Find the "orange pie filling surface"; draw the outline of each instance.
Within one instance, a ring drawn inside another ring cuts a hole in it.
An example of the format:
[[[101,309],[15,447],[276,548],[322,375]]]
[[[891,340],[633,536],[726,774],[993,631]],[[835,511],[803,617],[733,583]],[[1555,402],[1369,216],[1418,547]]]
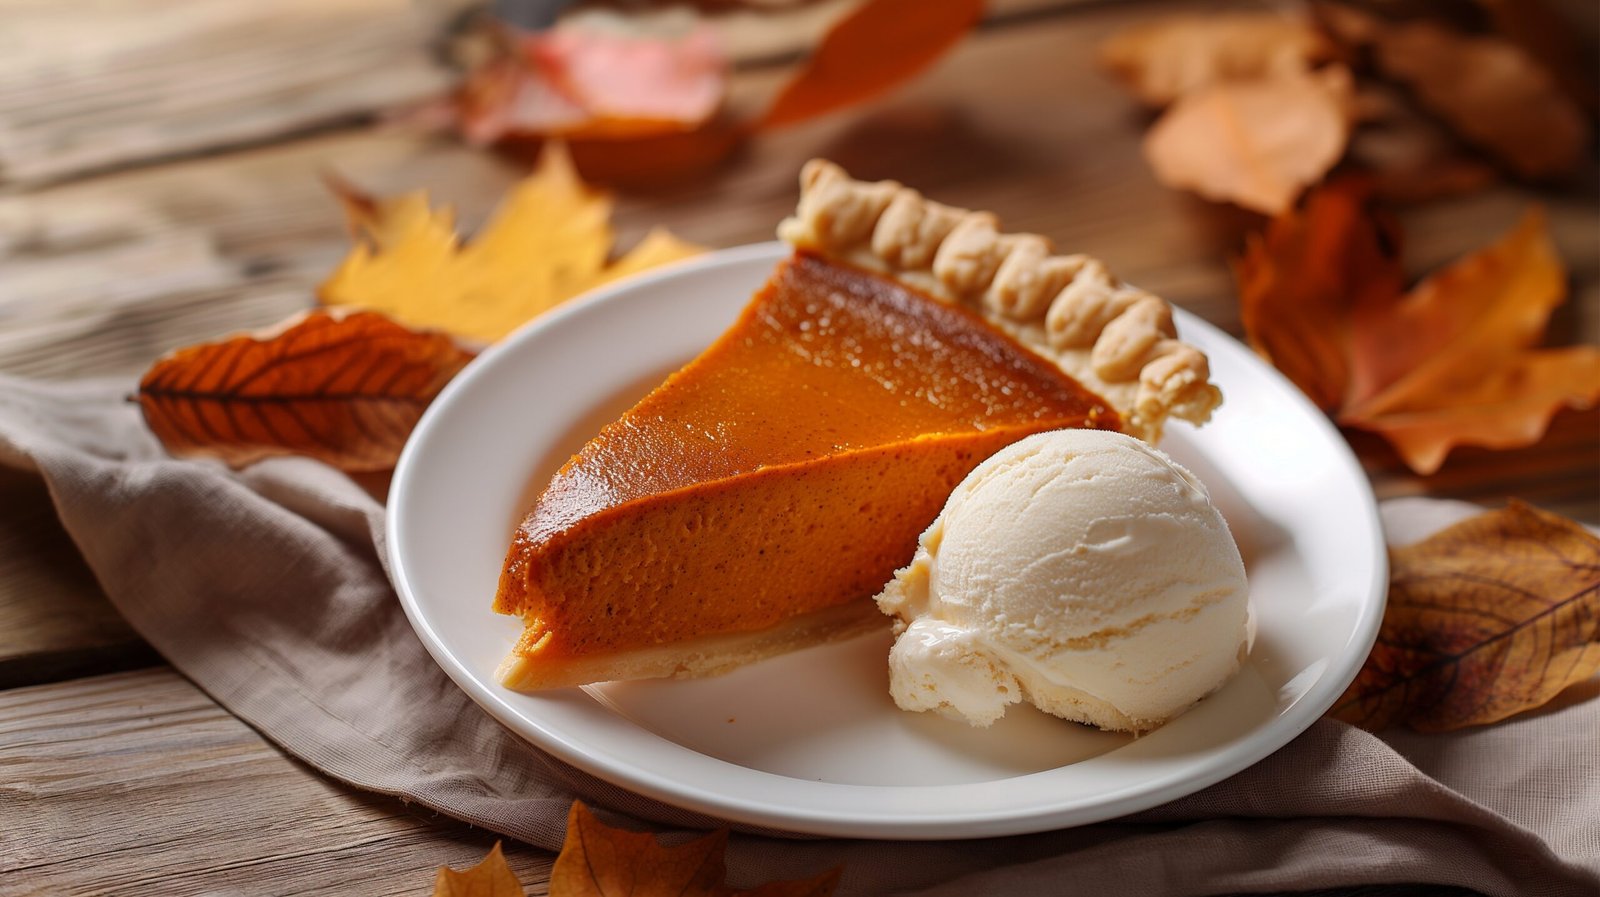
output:
[[[759,632],[854,602],[876,615],[869,599],[912,557],[918,536],[937,515],[951,491],[972,468],[1002,447],[1037,431],[1065,428],[1121,429],[1121,419],[1106,401],[964,308],[934,300],[897,281],[801,251],[781,265],[732,326],[709,348],[595,437],[559,470],[516,532],[501,578],[494,610],[523,617],[526,630],[501,675],[512,688],[546,688],[611,678],[715,672],[716,663],[675,667],[660,650],[678,644]],[[605,658],[653,657],[643,664],[610,664]]]

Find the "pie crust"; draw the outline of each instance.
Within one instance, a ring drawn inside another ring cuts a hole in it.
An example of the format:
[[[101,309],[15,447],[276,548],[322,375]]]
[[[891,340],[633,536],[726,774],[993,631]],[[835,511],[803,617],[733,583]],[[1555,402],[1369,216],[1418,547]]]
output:
[[[1202,425],[1221,402],[1221,391],[1209,382],[1209,365],[1204,352],[1178,339],[1169,302],[1118,280],[1099,259],[1080,254],[1058,255],[1044,235],[1001,233],[996,215],[939,204],[894,181],[858,182],[833,162],[814,158],[803,167],[797,212],[779,225],[779,236],[798,248],[814,251],[894,278],[936,298],[965,305],[1032,350],[1056,362],[1065,372],[1107,400],[1122,414],[1127,432],[1154,444],[1169,417]]]

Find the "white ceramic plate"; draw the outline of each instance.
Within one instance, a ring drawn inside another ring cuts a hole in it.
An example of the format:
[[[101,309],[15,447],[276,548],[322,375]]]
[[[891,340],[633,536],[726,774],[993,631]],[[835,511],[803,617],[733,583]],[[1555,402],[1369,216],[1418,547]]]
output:
[[[578,768],[647,796],[735,821],[821,835],[892,838],[952,838],[1011,834],[1093,822],[1157,805],[1217,782],[1282,747],[1323,713],[1353,677],[1375,639],[1385,596],[1386,561],[1373,497],[1366,478],[1338,433],[1289,383],[1228,336],[1192,316],[1179,314],[1182,335],[1206,350],[1227,402],[1204,429],[1171,426],[1163,447],[1205,481],[1234,531],[1247,564],[1257,631],[1246,667],[1227,686],[1173,722],[1139,739],[1102,733],[1018,706],[990,730],[895,708],[887,693],[887,634],[796,652],[711,679],[608,684],[527,696],[499,687],[492,672],[520,633],[520,621],[489,612],[509,535],[549,475],[591,435],[722,332],[786,250],[776,243],[717,252],[614,285],[546,316],[487,351],[456,378],[426,412],[398,464],[389,498],[389,557],[400,598],[421,640],[459,686],[510,729]]]

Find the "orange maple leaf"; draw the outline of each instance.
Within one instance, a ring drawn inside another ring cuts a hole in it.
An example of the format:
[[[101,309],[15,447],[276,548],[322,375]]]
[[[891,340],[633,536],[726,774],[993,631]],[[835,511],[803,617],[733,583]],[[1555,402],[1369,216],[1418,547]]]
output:
[[[178,349],[158,360],[141,379],[137,399],[149,427],[172,454],[214,456],[238,467],[274,455],[297,454],[315,457],[353,473],[392,468],[411,429],[439,390],[473,357],[445,334],[408,330],[378,313],[309,312],[268,331]]]
[[[1494,722],[1546,703],[1568,686],[1600,672],[1600,540],[1576,523],[1514,501],[1508,508],[1470,518],[1420,543],[1391,551],[1391,587],[1377,644],[1355,680],[1329,713],[1337,718],[1374,730],[1404,723],[1420,731],[1441,731]]]
[[[501,843],[497,841],[487,856],[475,866],[462,871],[456,871],[442,866],[438,869],[433,897],[525,897],[526,891],[507,863],[502,852]]]
[[[1331,66],[1316,72],[1297,72],[1266,79],[1218,83],[1182,96],[1151,128],[1144,141],[1144,153],[1158,180],[1169,187],[1188,189],[1208,199],[1231,202],[1248,209],[1270,214],[1286,210],[1307,186],[1322,179],[1343,154],[1350,138],[1352,80],[1343,66]]]
[[[1307,186],[1320,180],[1344,154],[1350,140],[1354,114],[1352,77],[1345,65],[1329,64],[1337,57],[1333,45],[1306,20],[1267,12],[1210,16],[1173,15],[1124,30],[1101,45],[1101,63],[1148,105],[1168,108],[1147,133],[1142,150],[1157,179],[1165,185],[1271,215],[1287,209]]]
[[[1176,14],[1141,23],[1116,33],[1100,47],[1100,63],[1149,106],[1163,107],[1188,94],[1218,84],[1300,74],[1337,57],[1336,49],[1316,27],[1302,18],[1271,12],[1245,12],[1237,13]]]
[[[1566,276],[1537,209],[1502,240],[1449,266],[1406,293],[1402,291],[1396,229],[1370,207],[1370,182],[1346,177],[1311,192],[1303,206],[1273,219],[1264,234],[1251,239],[1235,266],[1244,325],[1251,344],[1344,426],[1376,432],[1389,440],[1412,470],[1426,475],[1439,469],[1452,446],[1467,444],[1503,449],[1531,445],[1540,438],[1554,414],[1563,407],[1589,407],[1600,398],[1600,349],[1590,346],[1537,349],[1551,311],[1566,299]]]
[[[605,825],[581,802],[575,801],[569,811],[566,840],[551,872],[550,897],[604,897],[621,894],[648,897],[824,897],[835,891],[841,870],[833,869],[808,880],[768,883],[750,891],[735,890],[725,883],[724,852],[729,834],[726,829],[671,847],[662,846],[651,832],[633,832]]]
[[[1235,263],[1242,323],[1254,348],[1302,389],[1322,409],[1335,412],[1345,404],[1351,377],[1349,343],[1353,310],[1381,309],[1403,290],[1404,276],[1398,257],[1398,227],[1388,218],[1371,212],[1364,186],[1352,181],[1342,180],[1307,195],[1302,211],[1291,211],[1274,220],[1265,231],[1248,236],[1244,255]]]

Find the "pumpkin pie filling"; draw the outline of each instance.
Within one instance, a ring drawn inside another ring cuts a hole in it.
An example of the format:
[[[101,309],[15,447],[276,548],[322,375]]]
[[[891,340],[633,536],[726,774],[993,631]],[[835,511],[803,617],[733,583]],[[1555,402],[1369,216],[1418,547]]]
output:
[[[1032,433],[1061,428],[1114,429],[1153,439],[1166,415],[1203,419],[1218,397],[1206,380],[1203,356],[1175,340],[1166,303],[1114,283],[1097,263],[1021,258],[1044,243],[996,234],[992,216],[935,205],[895,183],[855,183],[829,163],[811,163],[802,177],[802,201],[783,233],[796,247],[718,341],[590,441],[557,472],[512,538],[493,609],[522,617],[526,631],[498,672],[506,686],[527,691],[607,680],[711,674],[776,653],[886,624],[870,599],[913,554],[917,540],[962,477],[994,452]],[[926,245],[885,252],[875,228],[903,230]],[[1038,298],[1046,288],[1061,293],[1053,305]]]
[[[585,656],[625,653],[708,635],[759,631],[847,602],[866,602],[914,551],[916,539],[966,472],[998,449],[1033,432],[1064,427],[1118,428],[1118,413],[1052,365],[962,308],[937,302],[893,280],[805,253],[786,260],[720,340],[591,441],[556,474],[514,537],[495,603],[498,612],[522,615],[528,627],[515,653],[522,687],[547,687],[567,678],[560,670]]]

